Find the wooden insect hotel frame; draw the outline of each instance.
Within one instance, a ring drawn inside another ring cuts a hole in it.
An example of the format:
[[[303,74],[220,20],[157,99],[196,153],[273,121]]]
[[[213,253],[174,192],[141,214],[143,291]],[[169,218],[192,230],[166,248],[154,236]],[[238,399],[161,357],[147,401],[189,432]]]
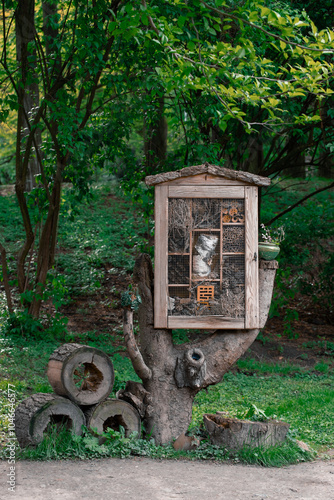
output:
[[[146,184],[155,186],[155,263],[154,292],[154,328],[252,329],[259,327],[258,230],[258,187],[270,185],[270,179],[247,173],[205,164],[147,177]]]

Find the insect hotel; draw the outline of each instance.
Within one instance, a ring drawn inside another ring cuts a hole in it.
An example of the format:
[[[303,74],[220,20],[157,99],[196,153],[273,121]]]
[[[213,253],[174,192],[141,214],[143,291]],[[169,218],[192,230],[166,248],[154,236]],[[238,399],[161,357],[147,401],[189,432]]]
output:
[[[146,177],[146,185],[155,185],[155,267],[154,290],[154,328],[248,329],[259,328],[258,227],[258,187],[270,185],[270,179],[243,172],[205,164],[176,171]]]

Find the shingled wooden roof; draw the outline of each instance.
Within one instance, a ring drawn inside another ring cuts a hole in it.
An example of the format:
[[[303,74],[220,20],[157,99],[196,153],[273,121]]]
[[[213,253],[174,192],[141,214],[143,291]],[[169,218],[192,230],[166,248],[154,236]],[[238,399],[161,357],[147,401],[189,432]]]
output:
[[[187,167],[177,171],[167,172],[151,176],[147,176],[145,179],[145,183],[149,186],[155,185],[174,180],[183,177],[188,177],[203,174],[210,174],[218,177],[245,182],[251,185],[262,186],[268,186],[271,182],[270,178],[260,176],[246,172],[233,170],[206,163],[202,165]]]

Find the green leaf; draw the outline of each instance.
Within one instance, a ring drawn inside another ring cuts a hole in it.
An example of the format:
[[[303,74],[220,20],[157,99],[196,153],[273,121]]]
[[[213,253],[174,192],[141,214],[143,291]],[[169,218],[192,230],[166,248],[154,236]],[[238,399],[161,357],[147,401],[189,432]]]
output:
[[[317,35],[318,33],[318,31],[314,23],[313,22],[313,21],[310,22],[313,35]]]
[[[181,28],[183,28],[184,25],[187,19],[188,18],[184,16],[180,16],[177,21],[178,26]]]

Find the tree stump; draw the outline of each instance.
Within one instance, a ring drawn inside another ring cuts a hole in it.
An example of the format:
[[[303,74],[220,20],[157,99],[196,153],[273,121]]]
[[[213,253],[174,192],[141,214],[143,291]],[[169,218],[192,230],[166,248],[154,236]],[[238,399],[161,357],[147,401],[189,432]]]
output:
[[[85,417],[80,408],[67,399],[53,394],[48,394],[38,393],[21,402],[16,409],[15,414],[15,430],[17,439],[21,447],[25,447],[29,445],[38,445],[43,439],[43,435],[50,424],[65,425],[67,429],[71,429],[76,435],[82,435],[82,426],[85,425]]]
[[[108,428],[116,431],[120,430],[121,425],[125,431],[125,437],[129,437],[133,432],[137,432],[139,438],[141,434],[141,419],[136,409],[127,402],[115,399],[110,399],[84,410],[87,421],[87,426],[93,433],[102,434],[102,432],[106,432]]]
[[[49,360],[47,371],[47,375],[50,383],[54,391],[59,395],[67,397],[79,405],[92,405],[100,402],[107,398],[112,390],[114,379],[114,371],[112,363],[109,357],[102,351],[92,347],[73,343],[68,343],[61,346],[52,353]]]
[[[269,421],[264,422],[241,420],[231,418],[227,418],[220,415],[205,414],[203,418],[205,426],[210,436],[211,443],[218,446],[222,446],[232,450],[240,449],[244,446],[248,446],[252,448],[262,446],[266,448],[277,444],[284,441],[286,437],[289,428],[289,424],[283,422]]]

